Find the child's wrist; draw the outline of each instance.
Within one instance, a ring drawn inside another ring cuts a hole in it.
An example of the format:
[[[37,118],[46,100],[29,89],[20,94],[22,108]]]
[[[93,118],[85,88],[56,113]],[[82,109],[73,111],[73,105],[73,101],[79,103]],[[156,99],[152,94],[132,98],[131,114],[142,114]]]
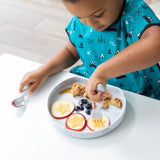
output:
[[[106,73],[105,68],[101,65],[100,65],[96,68],[95,73],[97,76],[98,78],[99,76],[101,80],[102,79],[107,82],[107,81],[109,78],[107,74]]]
[[[45,67],[41,66],[41,67],[37,69],[37,72],[39,72],[39,74],[45,76],[43,77],[48,77],[49,75],[49,69],[48,71]]]

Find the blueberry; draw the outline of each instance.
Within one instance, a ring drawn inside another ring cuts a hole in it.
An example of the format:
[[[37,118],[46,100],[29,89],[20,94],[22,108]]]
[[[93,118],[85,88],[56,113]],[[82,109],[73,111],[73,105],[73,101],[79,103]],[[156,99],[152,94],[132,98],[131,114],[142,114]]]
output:
[[[92,109],[92,104],[91,103],[87,103],[86,105],[85,103],[85,108],[88,109]]]
[[[81,108],[80,110],[81,106],[75,106],[75,111],[77,111],[81,110]]]
[[[86,109],[85,113],[88,115],[92,114],[91,113],[91,110],[90,109]]]
[[[83,105],[88,103],[88,100],[86,99],[80,99],[80,100],[78,104],[82,106]]]
[[[80,106],[80,109],[81,111],[85,109],[84,108],[83,106]]]

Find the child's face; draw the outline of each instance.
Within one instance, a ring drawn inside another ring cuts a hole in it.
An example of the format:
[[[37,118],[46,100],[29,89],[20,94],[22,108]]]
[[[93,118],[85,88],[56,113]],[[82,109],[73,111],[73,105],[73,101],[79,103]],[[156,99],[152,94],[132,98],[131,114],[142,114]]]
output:
[[[113,23],[114,23],[120,14],[121,10],[122,10],[123,4],[125,0],[79,0],[78,2],[74,3],[63,1],[65,6],[71,13],[72,14],[78,17],[81,22],[92,27],[94,29],[100,31],[102,31],[108,27]]]

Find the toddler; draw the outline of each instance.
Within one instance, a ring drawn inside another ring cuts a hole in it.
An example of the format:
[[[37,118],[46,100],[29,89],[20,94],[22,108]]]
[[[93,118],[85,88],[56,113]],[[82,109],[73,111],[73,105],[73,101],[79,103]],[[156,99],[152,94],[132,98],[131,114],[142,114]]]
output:
[[[160,22],[153,12],[145,2],[141,0],[63,0],[63,3],[70,13],[74,15],[72,19],[66,28],[66,31],[70,39],[65,47],[39,68],[26,74],[22,80],[19,89],[21,93],[25,85],[31,84],[29,91],[30,94],[45,81],[47,77],[61,71],[75,63],[79,58],[82,60],[83,64],[72,69],[71,72],[78,75],[89,78],[86,88],[87,93],[92,102],[102,101],[105,94],[100,92],[96,93],[96,86],[100,83],[106,86],[106,83],[119,87],[123,89],[138,93],[158,99],[160,99],[160,67],[158,63],[160,60]]]

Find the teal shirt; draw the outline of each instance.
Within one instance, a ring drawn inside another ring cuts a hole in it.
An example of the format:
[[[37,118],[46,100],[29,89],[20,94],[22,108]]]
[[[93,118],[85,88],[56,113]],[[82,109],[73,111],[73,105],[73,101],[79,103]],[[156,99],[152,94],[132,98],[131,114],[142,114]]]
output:
[[[69,36],[71,43],[75,46],[82,61],[83,65],[73,68],[70,72],[89,78],[92,74],[97,66],[106,61],[112,57],[117,54],[128,46],[137,41],[141,38],[142,33],[149,27],[153,25],[160,25],[160,21],[149,7],[144,1],[140,0],[126,0],[121,14],[117,20],[109,27],[103,31],[99,31],[95,30],[89,26],[81,23],[77,17],[73,17],[72,19],[66,28],[67,33]],[[160,68],[159,63],[155,65],[150,67],[146,69],[130,73],[113,78],[108,80],[107,83],[121,88],[127,90],[160,99]]]

